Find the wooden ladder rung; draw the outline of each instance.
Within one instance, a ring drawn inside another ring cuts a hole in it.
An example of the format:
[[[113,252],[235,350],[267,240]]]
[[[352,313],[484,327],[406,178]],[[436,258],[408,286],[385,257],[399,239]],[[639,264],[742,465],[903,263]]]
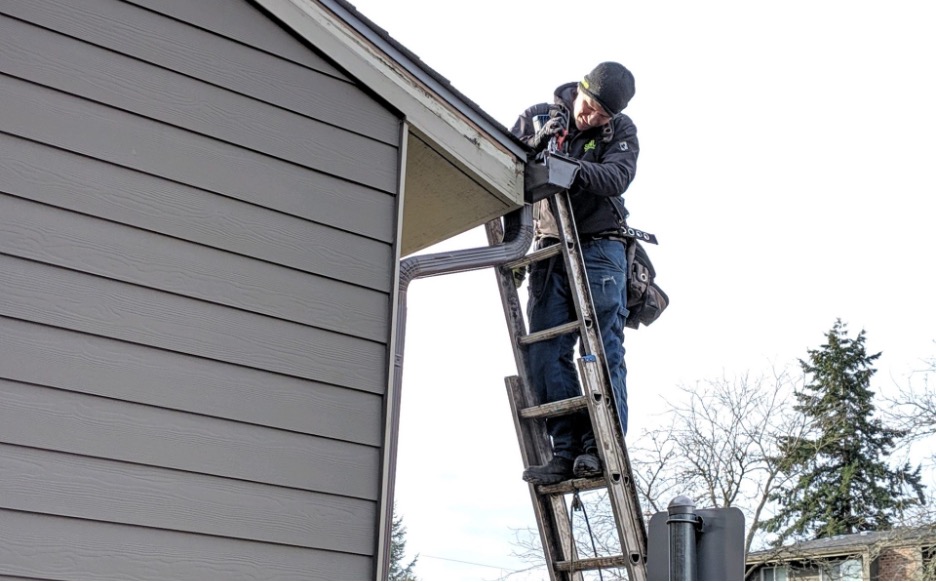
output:
[[[564,415],[575,411],[587,408],[588,404],[585,396],[579,396],[568,399],[526,408],[519,411],[520,417],[526,419],[534,419],[545,418]]]
[[[561,244],[555,244],[535,251],[517,260],[504,265],[504,269],[511,270],[517,268],[524,267],[557,255],[561,252],[562,248]]]
[[[517,339],[521,345],[527,345],[553,338],[570,333],[579,331],[580,325],[579,321],[574,321],[559,326],[528,334]]]
[[[616,555],[614,556],[609,556],[593,558],[583,558],[573,561],[560,561],[554,563],[554,567],[557,571],[570,572],[574,568],[575,571],[595,570],[604,568],[625,567],[629,564],[626,556],[622,555]]]
[[[582,492],[606,488],[606,480],[601,476],[597,477],[585,478],[567,480],[553,485],[542,485],[537,487],[537,492],[542,495],[570,494],[577,491]]]

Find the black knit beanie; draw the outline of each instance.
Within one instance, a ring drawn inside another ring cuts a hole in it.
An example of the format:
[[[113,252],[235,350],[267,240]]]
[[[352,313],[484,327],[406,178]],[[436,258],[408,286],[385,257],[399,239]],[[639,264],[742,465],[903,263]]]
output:
[[[622,111],[626,106],[635,93],[635,83],[634,78],[630,71],[621,64],[614,62],[603,62],[596,66],[579,84],[580,90],[597,101],[609,114],[614,115]]]

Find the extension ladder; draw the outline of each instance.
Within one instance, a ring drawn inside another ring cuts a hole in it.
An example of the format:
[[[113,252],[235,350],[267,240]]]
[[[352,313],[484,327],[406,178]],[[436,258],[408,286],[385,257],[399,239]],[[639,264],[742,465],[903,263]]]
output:
[[[567,190],[552,195],[560,235],[560,243],[534,251],[519,260],[495,268],[519,374],[505,379],[524,466],[546,463],[551,457],[551,445],[545,430],[544,419],[587,408],[603,465],[604,476],[584,479],[573,479],[554,485],[529,487],[547,567],[551,580],[582,580],[583,571],[625,567],[630,580],[646,580],[647,535],[630,464],[613,399],[607,365],[597,323],[593,321],[594,310]],[[528,334],[512,270],[562,255],[578,319],[554,328]],[[545,404],[535,402],[527,377],[524,346],[558,336],[578,330],[583,356],[577,361],[583,396]],[[567,508],[566,495],[606,488],[623,553],[617,555],[581,558],[577,554],[571,519]],[[486,225],[489,244],[497,244],[503,239],[502,224],[496,219]]]

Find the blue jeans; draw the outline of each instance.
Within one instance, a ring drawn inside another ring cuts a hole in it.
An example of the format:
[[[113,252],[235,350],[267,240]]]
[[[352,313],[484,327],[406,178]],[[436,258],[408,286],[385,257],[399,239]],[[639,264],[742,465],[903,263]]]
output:
[[[623,338],[624,323],[627,316],[625,243],[612,240],[596,240],[583,243],[581,249],[600,333],[609,368],[612,389],[623,434],[626,434],[628,413]],[[575,332],[529,345],[527,351],[528,375],[539,404],[580,396],[582,392],[573,360],[574,347],[579,334]],[[576,314],[562,258],[557,256],[533,265],[530,276],[528,310],[530,332],[540,331],[576,320]],[[546,426],[553,443],[553,455],[573,459],[582,451],[596,447],[587,411],[579,411],[569,415],[547,419]]]

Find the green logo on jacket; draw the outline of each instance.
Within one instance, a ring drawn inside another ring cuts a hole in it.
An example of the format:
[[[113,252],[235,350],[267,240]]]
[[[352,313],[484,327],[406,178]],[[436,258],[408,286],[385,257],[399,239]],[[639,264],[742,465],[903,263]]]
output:
[[[594,139],[591,139],[584,147],[584,152],[587,152],[595,149],[596,147],[596,143]]]

